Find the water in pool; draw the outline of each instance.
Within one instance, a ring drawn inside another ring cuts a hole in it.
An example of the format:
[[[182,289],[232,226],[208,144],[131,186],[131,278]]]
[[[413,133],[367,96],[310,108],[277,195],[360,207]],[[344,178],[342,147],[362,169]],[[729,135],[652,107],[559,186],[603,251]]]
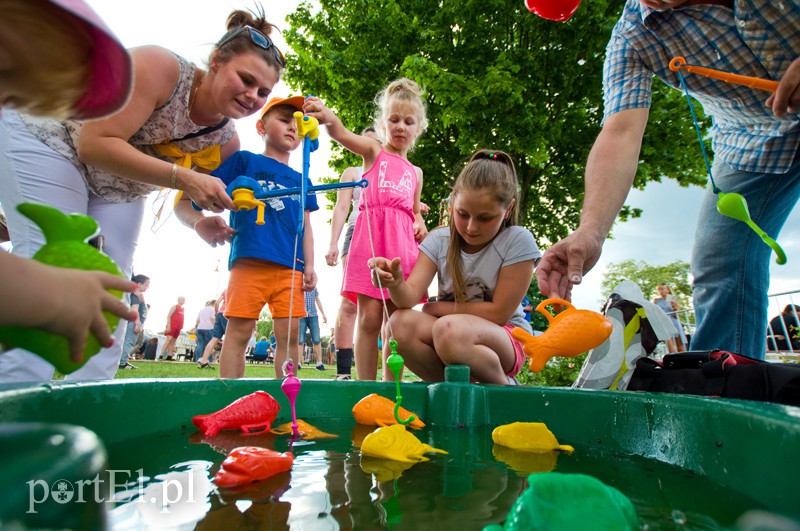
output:
[[[176,529],[280,529],[325,530],[429,529],[465,531],[504,521],[511,506],[525,487],[528,473],[551,470],[589,474],[620,490],[634,502],[643,528],[649,531],[680,529],[728,529],[745,510],[761,508],[756,502],[692,473],[644,458],[608,454],[599,446],[585,447],[564,439],[558,442],[575,446],[575,454],[530,455],[506,451],[492,443],[491,427],[471,428],[432,427],[413,432],[423,442],[448,451],[449,455],[429,454],[430,460],[404,470],[381,461],[362,460],[353,440],[359,441],[374,428],[356,425],[351,419],[317,419],[312,424],[339,438],[295,442],[290,449],[296,456],[292,470],[239,492],[221,491],[211,481],[228,451],[239,446],[261,446],[283,452],[289,450],[290,437],[265,434],[247,436],[225,431],[213,438],[204,438],[192,428],[133,439],[109,448],[110,469],[136,471],[127,486],[118,486],[111,521],[111,529],[169,528]],[[577,500],[565,499],[565,511]]]

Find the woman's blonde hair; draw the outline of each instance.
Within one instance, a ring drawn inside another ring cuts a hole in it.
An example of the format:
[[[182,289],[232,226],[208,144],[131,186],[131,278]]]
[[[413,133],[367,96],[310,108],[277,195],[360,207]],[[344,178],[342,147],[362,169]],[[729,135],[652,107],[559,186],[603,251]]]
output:
[[[501,151],[482,150],[474,153],[455,181],[450,198],[451,207],[458,194],[465,190],[475,190],[490,195],[504,208],[510,208],[508,216],[504,220],[499,232],[509,226],[518,224],[518,182],[514,163],[509,155]],[[463,239],[456,229],[453,214],[449,218],[450,238],[446,260],[447,267],[451,271],[455,301],[464,302],[466,289],[463,271],[461,265],[461,248]]]
[[[3,104],[31,114],[65,119],[77,113],[75,106],[86,91],[91,78],[92,56],[94,41],[86,24],[76,17],[44,0],[3,0],[0,21],[0,33],[7,35],[25,35],[26,39],[19,39],[20,46],[9,46],[14,43],[6,36],[3,46],[8,48],[2,52],[11,59],[12,67],[0,71],[0,82],[7,96]]]
[[[422,98],[424,91],[416,82],[408,78],[401,78],[391,82],[377,94],[375,101],[377,108],[374,124],[376,130],[385,140],[385,126],[383,125],[393,106],[397,104],[405,104],[410,105],[416,109],[419,122],[419,126],[416,137],[412,140],[412,149],[416,140],[428,127],[427,115],[425,102]]]
[[[259,5],[256,12],[240,10],[234,10],[228,17],[226,24],[227,31],[214,46],[211,56],[222,63],[226,63],[235,57],[244,53],[255,52],[259,54],[266,63],[276,68],[279,73],[283,70],[284,66],[278,62],[275,53],[279,54],[285,64],[284,54],[279,50],[270,37],[273,29],[279,31],[275,25],[268,22],[262,9]],[[244,26],[249,26],[259,31],[272,42],[271,48],[266,50],[256,45],[251,39],[248,32],[243,32],[231,40],[225,42],[232,34]]]

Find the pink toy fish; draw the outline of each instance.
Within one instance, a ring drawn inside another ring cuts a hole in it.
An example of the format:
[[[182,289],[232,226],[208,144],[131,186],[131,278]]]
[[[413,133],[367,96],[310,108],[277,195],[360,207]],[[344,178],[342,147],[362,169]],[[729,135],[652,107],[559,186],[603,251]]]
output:
[[[224,430],[240,430],[245,433],[251,433],[270,429],[272,423],[275,419],[280,408],[279,404],[271,395],[264,391],[257,391],[251,394],[241,397],[224,408],[214,413],[194,416],[191,421],[205,435],[211,437]]]
[[[273,450],[253,446],[236,448],[230,452],[223,462],[222,466],[213,479],[214,483],[220,487],[225,488],[237,487],[268,478],[290,470],[293,464],[294,455],[290,453],[280,453]]]

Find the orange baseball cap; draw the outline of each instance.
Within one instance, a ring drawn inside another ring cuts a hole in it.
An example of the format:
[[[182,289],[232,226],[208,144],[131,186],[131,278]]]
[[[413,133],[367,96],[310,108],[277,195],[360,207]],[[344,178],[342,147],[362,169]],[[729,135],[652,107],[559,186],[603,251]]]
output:
[[[266,113],[274,107],[280,105],[288,105],[302,112],[305,99],[305,96],[291,96],[286,98],[276,97],[271,98],[261,110],[259,114],[259,119],[263,118]]]

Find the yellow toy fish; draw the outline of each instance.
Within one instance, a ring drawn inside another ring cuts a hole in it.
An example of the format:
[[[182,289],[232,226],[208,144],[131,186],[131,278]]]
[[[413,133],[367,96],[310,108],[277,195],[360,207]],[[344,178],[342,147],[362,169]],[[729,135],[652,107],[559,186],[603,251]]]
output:
[[[532,372],[540,372],[550,358],[555,356],[568,357],[573,357],[592,349],[602,344],[611,334],[613,327],[611,320],[599,313],[587,310],[578,310],[567,301],[562,299],[552,298],[543,301],[534,309],[545,316],[549,323],[549,327],[542,335],[533,336],[523,329],[518,327],[512,330],[512,336],[522,343],[524,352],[530,359],[529,367]],[[567,308],[553,318],[544,308],[551,304],[561,304]]]
[[[363,425],[386,426],[397,424],[394,413],[395,403],[391,400],[373,393],[363,398],[354,406],[352,411],[356,422]],[[419,415],[414,414],[415,418],[408,426],[415,429],[419,429],[425,427],[425,423],[420,419]],[[398,413],[402,419],[407,419],[413,413],[401,407]]]
[[[297,424],[298,430],[303,439],[308,440],[331,438],[337,438],[337,435],[326,433],[311,425],[301,419],[297,419]],[[290,422],[279,426],[270,430],[271,433],[279,435],[289,435],[293,434],[292,423]]]
[[[365,437],[361,447],[362,456],[368,456],[387,459],[409,463],[414,463],[430,460],[422,454],[433,452],[444,454],[449,453],[421,442],[412,434],[406,431],[405,426],[396,424],[389,426],[382,427]]]
[[[543,422],[516,422],[499,426],[492,431],[492,439],[496,444],[527,452],[549,452],[555,450],[565,451],[569,453],[574,452],[574,447],[567,445],[560,445],[554,435]]]

